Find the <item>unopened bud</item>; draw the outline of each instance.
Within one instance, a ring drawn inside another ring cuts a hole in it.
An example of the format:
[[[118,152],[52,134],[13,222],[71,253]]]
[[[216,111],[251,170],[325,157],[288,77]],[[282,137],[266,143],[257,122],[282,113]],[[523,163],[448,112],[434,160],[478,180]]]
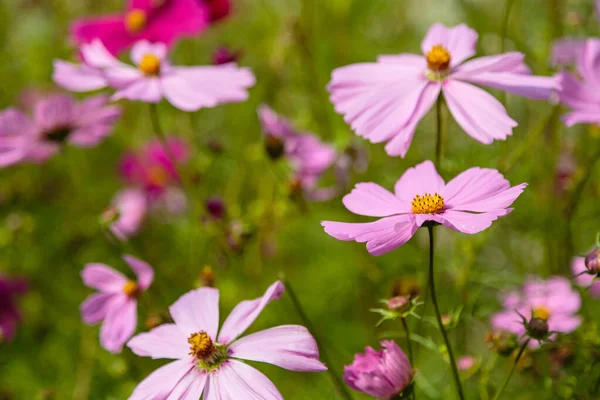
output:
[[[119,211],[116,207],[110,206],[100,215],[100,222],[102,226],[107,227],[111,225],[117,221],[120,217],[120,215]]]
[[[411,306],[411,302],[409,298],[404,296],[397,296],[388,300],[388,304],[387,302],[388,309],[393,310],[399,312],[404,312],[409,310]]]
[[[540,340],[545,339],[549,332],[549,328],[547,320],[541,318],[533,317],[527,325],[527,329],[529,336],[535,339]]]
[[[285,145],[281,139],[277,137],[272,135],[267,135],[265,143],[265,148],[267,153],[272,160],[276,160],[280,158],[284,153],[285,149]]]
[[[596,248],[589,254],[585,257],[585,265],[588,271],[593,274],[600,274],[600,249]]]

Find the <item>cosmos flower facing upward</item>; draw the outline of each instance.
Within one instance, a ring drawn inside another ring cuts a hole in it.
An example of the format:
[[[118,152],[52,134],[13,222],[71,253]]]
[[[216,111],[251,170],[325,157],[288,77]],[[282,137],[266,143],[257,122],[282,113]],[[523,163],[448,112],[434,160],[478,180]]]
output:
[[[182,37],[190,37],[198,34],[205,30],[210,24],[213,12],[212,7],[221,7],[220,11],[215,9],[215,17],[228,13],[228,9],[213,0],[208,2],[196,0],[128,0],[125,12],[121,14],[81,19],[74,22],[71,27],[71,37],[79,45],[91,42],[95,39],[100,39],[111,53],[115,55],[130,47],[139,40],[148,40],[154,42],[161,42],[169,46]]]
[[[396,183],[393,193],[374,183],[358,183],[352,191],[342,199],[347,209],[355,214],[382,218],[374,222],[362,223],[351,223],[324,221],[322,225],[329,235],[339,240],[347,241],[366,242],[368,251],[373,255],[382,255],[403,245],[416,233],[417,229],[427,223],[437,223],[462,233],[475,234],[491,226],[492,222],[512,211],[509,207],[525,189],[525,183],[512,187],[508,181],[496,170],[475,167],[464,171],[446,184],[436,170],[431,161],[425,161],[415,167],[408,169]]]
[[[82,304],[80,309],[83,321],[87,324],[95,324],[102,322],[100,334],[100,342],[105,349],[113,353],[120,353],[123,346],[134,333],[137,325],[137,300],[142,293],[148,289],[154,279],[154,273],[152,267],[143,261],[126,254],[123,258],[137,276],[137,281],[129,280],[126,276],[106,265],[97,263],[87,264],[82,272],[82,278],[86,286],[97,289],[98,293],[90,295]]]
[[[336,111],[344,115],[346,121],[358,135],[374,143],[388,142],[385,148],[388,155],[405,157],[419,122],[432,107],[442,92],[451,113],[466,133],[482,143],[489,144],[496,140],[505,140],[517,123],[509,117],[504,106],[491,95],[472,84],[486,86],[533,99],[548,99],[560,86],[556,78],[531,76],[521,53],[514,52],[493,56],[488,56],[466,61],[475,54],[477,33],[465,25],[448,28],[440,24],[434,24],[429,30],[421,45],[423,55],[403,54],[379,57],[376,63],[362,63],[334,69],[328,88]]]
[[[17,304],[17,297],[24,296],[28,289],[28,282],[24,279],[14,279],[0,276],[0,344],[6,341],[10,341],[16,336],[17,326],[21,319],[21,313]]]
[[[84,63],[79,65],[59,60],[55,60],[53,78],[56,83],[67,90],[78,92],[100,89],[108,86],[116,90],[111,100],[127,99],[153,103],[158,103],[164,98],[177,108],[184,111],[195,111],[201,108],[214,107],[219,104],[244,101],[248,98],[248,90],[255,82],[254,74],[247,68],[241,68],[232,63],[216,66],[179,67],[171,65],[167,58],[167,46],[162,43],[151,43],[147,41],[136,42],[131,51],[131,56],[134,66],[123,63],[116,59],[98,39],[80,48]]]
[[[62,145],[66,143],[78,147],[86,148],[98,145],[104,138],[110,134],[116,121],[120,118],[121,110],[118,106],[107,105],[107,98],[103,96],[97,96],[89,98],[80,103],[76,103],[70,96],[61,94],[48,97],[38,101],[35,105],[31,119],[15,108],[8,108],[0,113],[0,166],[4,167],[20,163],[42,163],[58,153]]]
[[[282,400],[282,396],[270,380],[260,372],[242,361],[247,360],[269,363],[293,371],[320,372],[328,369],[318,360],[319,354],[316,342],[307,329],[301,326],[288,325],[272,328],[239,338],[272,300],[279,299],[285,288],[281,282],[275,282],[267,290],[263,296],[254,300],[247,300],[238,304],[224,322],[219,333],[219,290],[211,288],[202,288],[185,293],[169,308],[174,323],[162,325],[146,333],[139,334],[130,340],[128,345],[135,354],[159,359],[166,358],[174,361],[156,370],[137,386],[128,400],[168,399],[178,400],[189,399],[199,400],[203,394],[204,400],[237,400],[241,399]]]
[[[528,321],[535,317],[546,321],[549,332],[572,333],[581,323],[581,317],[575,315],[581,307],[581,298],[578,292],[573,289],[568,279],[563,277],[555,276],[547,280],[535,279],[529,280],[520,291],[508,293],[503,297],[503,303],[505,310],[492,316],[491,321],[493,329],[514,333],[519,338],[527,332],[521,315]],[[535,348],[539,346],[539,341],[531,340],[528,345]],[[552,339],[557,335],[553,334],[549,338]]]

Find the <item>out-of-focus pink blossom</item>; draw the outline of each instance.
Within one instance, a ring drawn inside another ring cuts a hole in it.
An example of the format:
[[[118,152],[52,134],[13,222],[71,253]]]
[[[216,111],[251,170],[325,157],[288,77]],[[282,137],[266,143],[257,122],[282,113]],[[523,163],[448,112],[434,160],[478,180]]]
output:
[[[128,188],[117,193],[113,199],[112,204],[107,213],[114,213],[115,219],[108,227],[116,237],[122,240],[126,240],[138,232],[145,218],[148,207],[148,201],[147,194],[142,190],[135,188]]]
[[[107,104],[108,99],[104,96],[97,96],[89,98],[80,103],[75,102],[72,97],[65,95],[53,95],[38,101],[35,105],[31,119],[15,108],[8,108],[0,113],[0,168],[20,163],[42,163],[58,153],[64,143],[83,148],[96,146],[107,136],[111,133],[114,125],[121,115],[121,109],[117,106]]]
[[[146,263],[132,256],[126,255],[122,257],[135,273],[137,280],[131,280],[121,273],[106,265],[97,263],[87,264],[82,272],[82,278],[85,285],[98,291],[87,298],[82,304],[80,309],[83,322],[91,325],[102,322],[100,334],[100,342],[105,349],[113,353],[120,353],[124,345],[134,333],[137,325],[137,299],[152,283],[154,276],[153,268]]]
[[[367,347],[364,354],[356,354],[352,364],[344,367],[344,379],[349,386],[356,390],[378,398],[389,399],[397,395],[407,388],[412,381],[413,375],[412,368],[406,356],[397,344],[393,341],[386,340],[381,342],[383,349],[376,351],[371,347]]]
[[[21,320],[21,314],[17,302],[17,298],[25,295],[28,289],[28,284],[26,280],[21,278],[9,278],[4,276],[0,276],[0,344],[5,341],[9,341],[13,340],[16,334],[18,324]]]
[[[461,357],[457,360],[457,367],[462,371],[468,371],[472,369],[477,363],[477,362],[476,358],[470,355],[466,355]]]
[[[381,217],[377,221],[365,223],[351,223],[322,221],[326,233],[339,240],[367,243],[367,250],[373,255],[377,256],[391,251],[403,245],[416,233],[417,229],[427,223],[438,223],[461,233],[474,234],[480,232],[491,226],[492,222],[512,211],[511,205],[526,188],[525,183],[513,187],[496,169],[471,168],[460,174],[446,184],[431,161],[425,161],[415,167],[408,169],[396,183],[393,193],[374,183],[358,183],[352,191],[343,198],[343,203],[348,210],[356,214],[373,217]]]
[[[231,13],[232,9],[231,0],[199,0],[200,2],[205,4],[209,7],[211,19],[211,21],[215,22],[220,20],[226,17]]]
[[[595,275],[590,274],[586,267],[585,262],[585,257],[573,257],[571,264],[571,268],[575,281],[578,285],[583,287],[588,288],[590,294],[596,298],[600,298],[600,281],[594,282]]]
[[[583,54],[585,45],[586,39],[582,38],[570,38],[562,38],[555,41],[552,46],[551,59],[552,63],[556,66],[566,66],[574,64],[580,59]],[[595,0],[595,6],[596,16],[600,22],[600,0]]]
[[[233,51],[227,47],[221,46],[216,49],[213,53],[212,58],[212,63],[215,65],[220,65],[235,62],[239,60],[241,56],[241,52],[237,51]]]

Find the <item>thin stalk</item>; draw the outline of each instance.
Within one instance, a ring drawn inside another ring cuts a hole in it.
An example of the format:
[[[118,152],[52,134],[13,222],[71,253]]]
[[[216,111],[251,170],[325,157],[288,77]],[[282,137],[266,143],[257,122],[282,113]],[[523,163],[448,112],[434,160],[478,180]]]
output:
[[[507,38],[508,26],[511,13],[513,7],[517,0],[506,0],[505,4],[505,8],[504,17],[502,23],[500,35],[501,35],[501,48],[500,52],[502,55],[505,51],[505,42]]]
[[[442,334],[448,353],[450,363],[457,392],[460,399],[464,400],[464,395],[457,366],[456,365],[455,359],[447,334],[442,322],[436,295],[434,280],[434,239],[433,226],[428,224],[429,240],[429,285],[430,293],[436,316],[439,329]]]
[[[442,120],[442,106],[443,100],[442,96],[439,96],[436,103],[436,121],[437,129],[436,152],[436,166],[439,172],[441,170],[440,165],[442,157],[443,149],[444,134]]]
[[[508,374],[505,378],[500,388],[494,397],[493,400],[498,400],[511,378],[513,374],[517,364],[524,352],[531,338],[528,338],[521,346],[518,353],[516,358]]]
[[[287,279],[284,282],[287,293],[291,300],[299,316],[308,330],[311,332],[317,344],[320,351],[320,355],[328,369],[327,371],[330,376],[335,388],[342,397],[347,400],[353,400],[346,386],[340,377],[332,367],[333,364],[329,358],[324,346],[322,346],[322,342],[316,332],[310,320],[305,312],[292,287]]]
[[[157,105],[154,103],[150,103],[149,106],[151,123],[155,134],[159,140],[162,144],[168,157],[170,162],[177,173],[181,181],[182,186],[184,186],[183,180],[183,176],[180,172],[178,166],[177,159],[172,151],[171,146],[170,146],[162,128],[160,122],[158,115]]]
[[[406,318],[401,318],[401,321],[404,329],[406,333],[407,345],[407,347],[409,355],[409,360],[412,368],[414,369],[414,360],[412,346],[410,335],[410,332]],[[414,388],[413,389],[411,396],[413,400],[416,400],[416,396]]]

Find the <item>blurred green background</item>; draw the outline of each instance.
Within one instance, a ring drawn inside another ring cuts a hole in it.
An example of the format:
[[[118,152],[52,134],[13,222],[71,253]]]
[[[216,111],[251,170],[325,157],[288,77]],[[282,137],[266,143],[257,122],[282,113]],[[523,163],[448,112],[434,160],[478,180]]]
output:
[[[233,0],[236,9],[231,17],[195,39],[181,41],[171,52],[175,63],[206,64],[219,44],[244,52],[240,64],[251,67],[258,79],[248,102],[199,111],[191,116],[162,103],[158,109],[165,130],[191,141],[194,155],[185,170],[194,183],[190,188],[194,210],[201,210],[208,196],[219,195],[225,199],[231,219],[240,220],[252,233],[241,251],[229,251],[220,246],[220,227],[186,216],[165,221],[153,217],[130,245],[115,246],[104,236],[97,218],[123,184],[117,174],[117,161],[124,151],[153,138],[145,103],[122,103],[125,113],[111,137],[98,147],[87,150],[70,148],[44,165],[18,166],[0,171],[0,270],[8,275],[27,276],[32,289],[22,303],[25,319],[14,342],[0,344],[0,399],[126,399],[140,379],[165,362],[136,357],[126,348],[120,356],[107,353],[98,343],[98,328],[82,325],[78,307],[91,291],[82,284],[79,273],[87,262],[102,262],[127,272],[119,253],[129,251],[156,267],[156,281],[141,303],[138,330],[144,330],[147,316],[162,312],[182,294],[198,285],[203,265],[212,266],[221,295],[221,316],[225,316],[241,300],[261,296],[267,286],[284,274],[291,282],[340,374],[356,353],[386,337],[393,337],[405,348],[400,322],[375,325],[379,316],[369,311],[391,295],[395,281],[409,278],[425,284],[428,243],[423,231],[397,251],[377,258],[370,256],[362,244],[340,242],[323,233],[320,220],[365,221],[345,210],[340,199],[310,204],[306,214],[290,199],[288,186],[272,171],[264,152],[256,110],[261,102],[290,117],[298,128],[313,131],[341,151],[351,144],[366,148],[370,161],[367,173],[353,175],[351,182],[372,181],[390,189],[405,169],[435,155],[435,118],[432,112],[421,123],[406,159],[387,157],[381,145],[372,145],[355,136],[330,104],[325,86],[334,67],[375,59],[377,55],[403,52],[418,53],[421,38],[434,21],[452,25],[465,22],[479,32],[478,55],[496,54],[504,49],[522,51],[536,75],[553,73],[548,60],[551,40],[564,35],[581,36],[600,34],[591,0],[516,0],[503,42],[501,36],[506,2],[494,0]],[[483,387],[494,393],[510,361],[493,355],[484,341],[490,315],[500,308],[497,292],[519,286],[528,275],[569,274],[569,257],[586,251],[594,242],[600,219],[598,171],[594,171],[572,216],[565,214],[600,142],[599,129],[582,127],[566,130],[559,121],[560,109],[551,104],[508,96],[508,112],[520,124],[508,140],[485,146],[467,136],[447,114],[449,130],[442,175],[447,180],[471,166],[497,168],[514,184],[528,181],[529,187],[514,205],[515,211],[481,234],[469,236],[442,229],[438,232],[436,279],[443,313],[461,311],[457,325],[449,331],[458,355],[475,355],[483,369],[464,381],[469,398],[485,398]],[[69,22],[78,17],[122,10],[123,0],[0,0],[0,109],[19,103],[25,90],[55,91],[51,78],[53,58],[71,59],[74,50],[67,38]],[[575,346],[574,361],[557,376],[551,376],[549,348],[533,355],[533,366],[515,375],[505,395],[505,399],[598,399],[600,374],[598,301],[584,294],[585,323],[576,333],[562,340]],[[449,369],[435,343],[442,343],[436,328],[425,319],[420,331],[425,345],[416,343],[417,399],[453,399]],[[266,365],[258,365],[274,382],[286,399],[338,399],[327,374],[294,373]],[[250,332],[279,324],[301,323],[287,295],[264,310]],[[557,162],[568,153],[576,165],[564,191],[556,187]],[[209,145],[218,140],[225,151],[215,154]],[[427,305],[417,311],[431,317],[434,311]],[[323,184],[334,182],[330,173]],[[415,330],[419,320],[409,320]],[[353,392],[354,399],[368,398]]]

